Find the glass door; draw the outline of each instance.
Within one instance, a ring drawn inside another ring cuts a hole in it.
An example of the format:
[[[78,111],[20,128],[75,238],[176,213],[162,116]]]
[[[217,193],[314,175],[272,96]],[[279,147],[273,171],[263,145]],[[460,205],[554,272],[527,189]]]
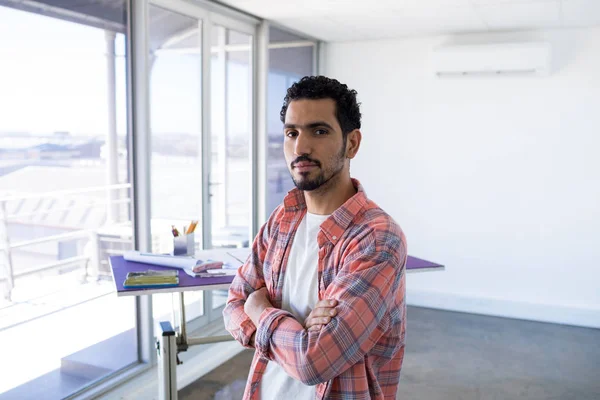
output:
[[[202,153],[203,53],[203,26],[206,13],[198,7],[178,7],[179,3],[174,1],[163,2],[153,1],[149,8],[149,78],[151,149],[151,216],[152,250],[156,253],[171,253],[173,249],[172,225],[181,231],[193,221],[201,220],[202,211],[203,157]],[[153,314],[156,333],[158,321],[171,320],[172,308],[180,303],[175,294],[159,294],[153,296]],[[186,319],[203,324],[207,322],[202,291],[185,293]],[[195,234],[195,249],[202,248],[202,235]]]
[[[253,135],[253,31],[238,25],[234,27],[216,23],[211,24],[211,63],[211,84],[210,141],[207,149],[210,153],[209,192],[208,223],[210,232],[208,244],[209,248],[232,248],[247,247],[251,244],[250,225],[252,210],[252,179],[251,146]],[[219,317],[227,298],[227,290],[212,292],[209,300],[211,317]]]
[[[252,36],[214,24],[212,28],[211,65],[211,140],[210,149],[211,153],[210,174],[211,230],[211,247],[247,247],[249,238],[250,202],[250,146],[252,135],[252,110],[251,106],[252,82]]]
[[[224,247],[247,247],[250,242],[250,233],[252,184],[251,146],[253,135],[253,51],[254,25],[229,18],[188,2],[169,0],[152,0],[150,8],[149,35],[150,59],[150,120],[152,139],[151,178],[152,203],[152,240],[154,252],[170,253],[173,249],[172,225],[181,230],[192,221],[199,221],[195,234],[196,250]],[[186,318],[197,326],[219,319],[227,296],[227,291],[206,292],[198,291],[186,295]],[[173,295],[154,296],[154,321],[165,320],[173,305]]]

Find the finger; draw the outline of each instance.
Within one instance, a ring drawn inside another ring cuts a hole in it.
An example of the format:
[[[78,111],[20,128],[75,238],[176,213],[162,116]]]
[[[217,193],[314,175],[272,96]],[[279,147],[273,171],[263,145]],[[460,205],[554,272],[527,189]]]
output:
[[[334,308],[326,308],[320,307],[322,308],[317,308],[312,311],[311,312],[310,316],[313,317],[319,317],[334,316],[337,314],[337,310]]]
[[[319,331],[322,327],[322,325],[314,325],[309,328],[308,327],[308,331]]]
[[[311,312],[304,322],[304,326],[307,327],[316,323],[312,320],[317,320],[317,322],[319,318],[329,318],[333,317],[337,314],[337,310],[329,308],[325,309],[321,308],[320,309],[316,309],[312,311]]]
[[[337,304],[337,300],[333,299],[323,299],[325,300],[321,300],[316,303],[314,308],[323,307],[335,307]]]
[[[309,328],[310,326],[319,325],[323,325],[329,323],[331,319],[329,318],[331,317],[320,317],[318,318],[312,318],[308,319],[305,325],[306,328]]]

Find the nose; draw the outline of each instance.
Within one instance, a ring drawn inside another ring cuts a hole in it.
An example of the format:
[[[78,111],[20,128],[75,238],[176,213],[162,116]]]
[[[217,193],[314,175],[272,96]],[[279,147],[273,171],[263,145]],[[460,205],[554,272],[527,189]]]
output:
[[[295,143],[294,152],[296,156],[306,155],[310,155],[312,152],[312,142],[309,134],[300,132],[296,138]]]

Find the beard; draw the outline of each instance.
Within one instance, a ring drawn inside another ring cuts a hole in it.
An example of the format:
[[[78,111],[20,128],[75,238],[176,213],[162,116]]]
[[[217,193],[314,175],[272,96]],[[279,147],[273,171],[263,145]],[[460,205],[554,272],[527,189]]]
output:
[[[322,187],[338,175],[344,169],[345,159],[346,140],[345,139],[343,145],[339,152],[330,159],[328,163],[328,167],[324,169],[322,167],[322,163],[311,159],[307,156],[299,156],[292,164],[302,161],[312,162],[316,164],[318,169],[318,174],[312,178],[309,177],[312,172],[306,172],[300,173],[301,178],[296,178],[292,172],[292,179],[297,189],[304,191],[312,191]]]
[[[297,179],[292,175],[292,179],[295,185],[299,190],[304,191],[311,191],[319,188],[328,181],[331,179],[326,179],[325,175],[322,170],[317,177],[311,179],[307,177],[308,173],[302,173],[303,178]]]

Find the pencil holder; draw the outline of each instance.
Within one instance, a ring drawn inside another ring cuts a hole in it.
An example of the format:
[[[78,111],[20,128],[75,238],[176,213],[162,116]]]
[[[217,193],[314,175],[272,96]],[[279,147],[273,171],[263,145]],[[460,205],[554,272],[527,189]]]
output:
[[[192,233],[175,237],[173,239],[173,256],[189,256],[194,255],[195,251],[195,242],[194,233]]]

